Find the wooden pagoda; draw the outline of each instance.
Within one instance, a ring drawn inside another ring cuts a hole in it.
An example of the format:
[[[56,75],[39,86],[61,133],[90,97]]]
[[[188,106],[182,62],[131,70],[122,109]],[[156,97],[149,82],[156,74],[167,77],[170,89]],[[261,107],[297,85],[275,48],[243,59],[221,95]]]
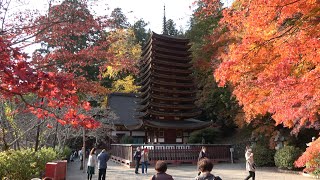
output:
[[[210,122],[202,122],[193,118],[201,113],[194,104],[196,100],[196,88],[191,75],[192,72],[190,68],[192,67],[189,49],[189,40],[170,36],[153,33],[145,46],[144,45],[139,66],[139,77],[140,83],[138,107],[138,118],[142,120],[146,131],[146,141],[149,143],[164,143],[168,144],[175,143],[186,143],[190,132],[196,129],[200,129],[208,126]]]

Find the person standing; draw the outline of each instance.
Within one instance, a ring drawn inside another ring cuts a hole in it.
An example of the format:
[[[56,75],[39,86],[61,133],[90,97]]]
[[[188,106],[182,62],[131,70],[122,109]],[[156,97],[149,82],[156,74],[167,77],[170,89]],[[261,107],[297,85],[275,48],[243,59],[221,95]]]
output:
[[[98,180],[105,180],[106,178],[107,160],[108,161],[110,157],[109,156],[105,149],[103,149],[99,154],[97,158],[98,160],[98,165],[99,173]]]
[[[140,147],[137,147],[137,148],[134,154],[135,168],[135,174],[140,174],[138,172],[140,160],[141,160],[141,151]]]
[[[206,149],[205,145],[204,147],[203,145],[202,148],[199,154],[198,161],[199,164],[200,160],[204,159],[202,158],[207,158]],[[198,173],[198,177],[201,173],[201,172],[200,170]],[[199,170],[199,167],[198,168]]]
[[[143,173],[147,174],[148,165],[149,155],[149,149],[148,151],[147,147],[145,147],[141,154],[141,158],[142,170],[142,174],[145,174]]]
[[[79,154],[79,158],[81,163],[80,166],[80,170],[83,170],[83,152],[81,148],[78,153]]]
[[[88,166],[87,172],[88,176],[88,180],[92,180],[92,175],[95,174],[95,167],[97,163],[97,158],[95,154],[95,148],[91,148],[93,149],[91,150],[89,155],[88,162],[87,166]]]
[[[252,150],[248,144],[246,147],[245,157],[246,161],[246,170],[249,171],[249,175],[244,179],[246,180],[250,179],[251,176],[252,178],[252,180],[255,180],[255,166],[253,156]]]

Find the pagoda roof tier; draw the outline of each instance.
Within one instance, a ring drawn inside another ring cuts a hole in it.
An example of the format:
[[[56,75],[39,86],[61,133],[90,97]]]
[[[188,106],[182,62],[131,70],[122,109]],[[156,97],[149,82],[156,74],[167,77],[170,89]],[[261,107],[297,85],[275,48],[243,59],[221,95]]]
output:
[[[181,76],[171,75],[167,75],[159,73],[154,72],[153,74],[152,72],[152,77],[150,77],[151,75],[150,70],[149,72],[144,74],[143,79],[137,84],[139,85],[147,83],[149,77],[150,78],[160,78],[172,80],[186,81],[188,82],[189,80],[189,82],[193,80],[192,77],[188,76]],[[139,77],[140,79],[142,78],[140,77]]]
[[[151,34],[152,39],[156,39],[160,41],[160,40],[163,41],[171,43],[173,42],[177,44],[185,44],[185,45],[189,44],[189,40],[184,38],[175,37],[167,35],[160,35],[156,33],[152,32],[152,36]]]
[[[186,74],[188,75],[192,73],[193,72],[189,69],[182,69],[168,68],[155,66],[153,69],[160,71],[170,72],[173,73],[171,72],[175,73]]]
[[[178,121],[166,120],[144,120],[144,125],[150,127],[156,128],[171,129],[183,129],[194,130],[201,129],[207,127],[208,127],[213,123],[209,121],[201,121],[196,119],[190,118],[191,119],[186,119]]]
[[[155,46],[160,47],[171,49],[173,49],[179,51],[188,51],[190,49],[191,45],[189,44],[178,44],[170,42],[160,41],[156,39],[151,40],[153,41],[148,41],[148,42],[144,47],[142,52],[142,56],[144,56],[146,53],[147,52],[151,49],[155,47]]]
[[[184,63],[184,65],[179,66],[180,63],[173,63],[162,61],[154,61],[154,63],[153,65],[149,64],[146,64],[140,68],[139,74],[143,74],[142,75],[147,72],[151,69],[163,71],[170,72],[170,73],[172,72],[184,74],[191,74],[192,71],[188,68],[192,67],[192,65],[188,63]],[[172,66],[170,67],[166,67],[162,65]],[[154,64],[162,64],[161,66]]]
[[[191,70],[189,69],[183,70],[179,69],[175,69],[160,67],[153,67],[149,66],[148,68],[143,71],[140,71],[139,75],[137,76],[142,77],[144,77],[148,75],[149,72],[150,74],[150,70],[152,67],[152,71],[151,74],[158,73],[158,74],[162,74],[161,71],[172,74],[172,73],[176,74],[177,77],[182,77],[186,76],[186,77],[190,75],[191,74]]]
[[[152,62],[157,64],[161,64],[170,66],[174,66],[179,68],[181,67],[185,68],[189,68],[192,67],[191,61],[187,58],[184,59],[184,61],[174,61],[174,60],[161,57],[158,57],[155,55],[151,56],[144,58],[138,63],[138,68],[141,69],[145,68],[145,66],[147,66]]]
[[[142,96],[144,96],[144,94],[152,91],[161,92],[163,92],[169,94],[195,94],[196,92],[196,90],[195,89],[191,90],[175,90],[166,88],[152,87],[153,88],[147,87],[142,87],[138,90],[142,93],[139,94]]]
[[[169,49],[164,47],[152,46],[152,49],[153,53],[158,54],[167,54],[176,56],[181,57],[187,57],[191,55],[191,52],[187,51],[182,51],[173,49]]]
[[[166,104],[154,102],[148,102],[148,103],[141,107],[136,110],[140,111],[144,111],[151,107],[161,108],[168,109],[182,110],[189,109],[195,109],[196,107],[193,103],[189,104],[185,104],[181,105],[177,104]]]
[[[141,69],[140,68],[139,74],[145,75],[144,74],[149,72],[149,70],[153,67],[149,64],[148,64],[145,66]]]
[[[196,98],[195,96],[189,96],[177,97],[169,96],[169,95],[167,92],[166,95],[161,95],[153,93],[151,93],[146,96],[147,93],[146,93],[143,95],[141,94],[136,96],[139,98],[141,98],[145,99],[145,97],[150,97],[156,99],[167,101],[173,101],[177,102],[175,101],[188,102],[193,102],[197,99]]]
[[[152,94],[148,94],[148,95],[144,97],[139,97],[144,99],[137,101],[137,103],[141,104],[139,105],[143,105],[147,103],[150,98],[152,98],[165,101],[172,102],[192,102],[192,103],[197,100],[196,99],[195,97],[176,97],[160,95]]]
[[[163,74],[155,72],[153,72],[152,75],[156,77],[169,79],[174,80],[190,81],[193,81],[193,78],[190,76],[185,76],[169,75]]]
[[[156,53],[154,54],[153,54],[156,60],[157,59],[166,59],[171,60],[177,62],[189,62],[193,59],[190,56],[182,57],[168,54]]]
[[[177,50],[183,51],[187,51],[191,48],[191,44],[179,44],[170,42],[162,41],[161,41],[157,39],[153,39],[152,41],[153,45],[161,47],[164,47]]]
[[[141,115],[140,118],[147,118],[151,115],[157,116],[168,117],[168,116],[171,117],[176,117],[187,118],[191,118],[201,114],[201,111],[178,112],[167,112],[166,110],[166,112],[154,110],[149,109]]]
[[[172,55],[166,54],[156,53],[149,51],[148,54],[146,54],[142,57],[141,58],[139,62],[138,61],[138,66],[141,67],[145,65],[150,63],[150,60],[154,61],[158,59],[165,60],[171,62],[175,62],[186,63],[191,62],[191,57],[189,56],[183,57]]]
[[[183,45],[187,46],[189,45],[189,41],[188,39],[176,37],[164,35],[160,35],[154,32],[152,32],[150,37],[147,42],[142,48],[143,49],[147,48],[147,46],[151,43],[155,43],[152,41],[157,41],[162,42],[171,43],[179,45]]]
[[[181,83],[166,81],[156,80],[152,79],[148,79],[148,81],[144,84],[142,86],[139,90],[144,91],[143,89],[151,84],[155,84],[163,86],[176,87],[195,88],[194,82],[193,84],[192,82],[186,83]]]
[[[153,79],[151,79],[150,83],[152,83],[165,86],[176,87],[195,87],[194,83],[192,82],[181,83],[166,81],[159,80]]]
[[[173,62],[169,60],[165,59],[162,60],[158,59],[154,60],[156,61],[152,61],[156,64],[170,66],[181,68],[187,68],[187,69],[193,66],[192,65],[191,63],[185,63]]]

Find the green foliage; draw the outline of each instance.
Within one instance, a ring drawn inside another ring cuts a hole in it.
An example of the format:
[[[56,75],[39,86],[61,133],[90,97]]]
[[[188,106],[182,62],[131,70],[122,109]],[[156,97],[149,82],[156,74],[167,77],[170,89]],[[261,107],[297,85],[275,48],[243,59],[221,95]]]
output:
[[[0,153],[0,177],[6,177],[9,179],[21,180],[34,178],[35,177],[40,177],[42,172],[44,172],[45,168],[45,164],[50,161],[57,160],[58,156],[57,152],[52,148],[43,148],[36,152],[32,149],[28,149],[17,151],[12,150],[6,151]]]
[[[257,166],[274,166],[274,160],[275,150],[271,149],[268,148],[267,145],[264,145],[258,144],[253,148],[254,158],[254,162],[255,162]]]
[[[210,128],[206,128],[201,130],[195,131],[191,133],[189,138],[188,143],[197,143],[214,144],[216,142],[218,137],[219,137],[220,131],[216,129]]]
[[[235,126],[234,120],[239,111],[239,107],[236,100],[233,96],[229,87],[219,88],[213,76],[214,69],[219,62],[211,57],[217,52],[219,47],[210,45],[210,37],[214,29],[218,28],[218,23],[222,17],[221,11],[217,16],[206,16],[202,14],[199,14],[202,6],[201,2],[198,2],[198,6],[190,20],[190,28],[187,30],[186,35],[190,40],[192,44],[191,50],[193,58],[194,70],[193,75],[194,75],[196,84],[198,88],[196,105],[203,110],[200,119],[205,120],[212,120],[222,127],[222,132],[226,135],[230,134],[230,131],[233,131]]]
[[[130,25],[125,14],[123,13],[121,8],[115,8],[111,13],[110,18],[110,22],[111,22],[110,26],[115,29],[125,29],[129,27]]]
[[[274,158],[275,165],[279,168],[283,168],[290,169],[294,168],[294,164],[293,164],[297,158],[301,155],[302,151],[298,148],[293,146],[286,146],[276,151]]]
[[[150,36],[150,32],[149,32],[144,28],[149,24],[147,23],[142,19],[139,19],[138,21],[133,24],[132,28],[134,32],[134,33],[136,40],[134,41],[142,46],[144,46],[145,45],[147,41]]]
[[[57,147],[56,150],[58,153],[59,160],[60,159],[64,159],[68,160],[72,152],[72,151],[69,147],[65,146],[66,147]]]
[[[120,139],[120,143],[123,144],[132,144],[133,142],[133,138],[130,136],[124,136]]]

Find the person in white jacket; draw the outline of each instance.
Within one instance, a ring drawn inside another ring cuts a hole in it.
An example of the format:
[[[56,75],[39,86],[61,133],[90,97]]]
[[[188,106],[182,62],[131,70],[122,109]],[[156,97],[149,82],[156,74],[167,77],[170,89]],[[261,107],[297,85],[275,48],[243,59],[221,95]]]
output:
[[[255,180],[255,166],[253,156],[252,150],[248,144],[246,147],[245,157],[246,159],[246,170],[249,171],[249,176],[244,179],[247,180],[251,177],[252,177],[252,180]]]
[[[88,180],[92,180],[92,175],[93,175],[95,171],[95,167],[97,164],[97,156],[95,154],[95,148],[92,148],[89,155],[87,166],[88,166],[87,171],[88,176]]]

